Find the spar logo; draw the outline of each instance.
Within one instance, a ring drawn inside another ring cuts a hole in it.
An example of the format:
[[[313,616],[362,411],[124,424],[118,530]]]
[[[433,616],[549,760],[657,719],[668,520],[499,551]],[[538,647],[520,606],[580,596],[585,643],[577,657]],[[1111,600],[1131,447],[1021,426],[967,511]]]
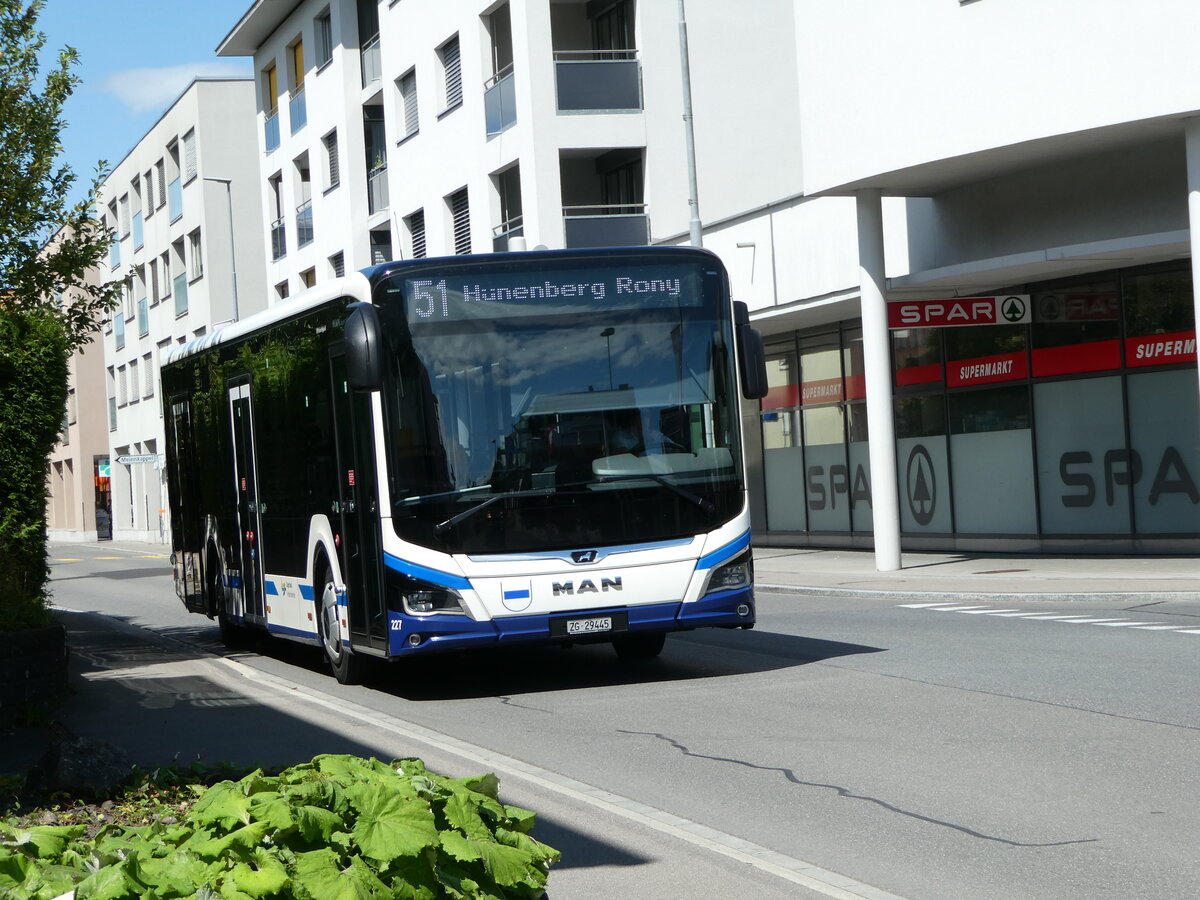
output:
[[[888,305],[888,328],[897,329],[935,327],[1023,324],[1031,322],[1031,308],[1029,295],[1012,294],[986,297],[891,301]]]
[[[930,453],[923,445],[919,444],[914,446],[909,456],[906,468],[906,491],[910,512],[919,526],[927,526],[933,521],[937,499],[937,485],[934,467]]]

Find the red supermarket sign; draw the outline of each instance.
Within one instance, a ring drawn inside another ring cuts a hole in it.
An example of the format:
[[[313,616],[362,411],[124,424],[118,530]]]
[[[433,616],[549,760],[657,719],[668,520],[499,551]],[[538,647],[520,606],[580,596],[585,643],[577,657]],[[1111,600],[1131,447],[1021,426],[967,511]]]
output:
[[[1196,361],[1196,334],[1195,331],[1128,338],[1125,342],[1126,366],[1131,367],[1153,366]]]
[[[946,367],[948,387],[957,387],[1022,379],[1028,377],[1029,369],[1027,356],[1024,352],[1020,352],[949,362]]]
[[[912,300],[892,301],[888,302],[888,325],[892,329],[935,327],[1025,324],[1031,321],[1031,308],[1029,294],[1011,294],[994,296],[927,300]]]

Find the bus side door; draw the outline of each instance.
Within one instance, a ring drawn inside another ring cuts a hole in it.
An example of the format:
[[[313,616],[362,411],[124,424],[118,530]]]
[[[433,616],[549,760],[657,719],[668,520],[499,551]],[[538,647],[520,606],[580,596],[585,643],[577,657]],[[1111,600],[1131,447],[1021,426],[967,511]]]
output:
[[[234,536],[237,560],[241,571],[242,616],[260,623],[266,623],[263,600],[261,523],[254,436],[253,413],[250,384],[242,383],[229,387],[229,395],[237,518],[238,531]]]
[[[330,364],[337,450],[342,562],[342,572],[347,585],[348,625],[352,645],[385,651],[387,646],[387,618],[381,579],[380,525],[376,485],[375,447],[371,395],[350,390],[347,379],[345,357],[340,347],[331,350]]]
[[[176,592],[189,611],[199,613],[205,612],[205,599],[202,594],[203,574],[201,560],[202,527],[200,521],[190,401],[184,394],[170,399],[167,427],[168,492],[170,504],[174,576]]]

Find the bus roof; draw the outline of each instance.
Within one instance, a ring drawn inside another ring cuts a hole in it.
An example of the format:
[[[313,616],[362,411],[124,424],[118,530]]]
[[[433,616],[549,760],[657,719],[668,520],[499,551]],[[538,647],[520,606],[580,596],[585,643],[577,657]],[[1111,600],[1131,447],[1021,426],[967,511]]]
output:
[[[329,280],[246,318],[232,322],[189,342],[164,349],[160,355],[160,366],[173,363],[213,347],[227,344],[276,324],[298,317],[339,297],[347,297],[361,301],[370,301],[370,283],[361,271]]]

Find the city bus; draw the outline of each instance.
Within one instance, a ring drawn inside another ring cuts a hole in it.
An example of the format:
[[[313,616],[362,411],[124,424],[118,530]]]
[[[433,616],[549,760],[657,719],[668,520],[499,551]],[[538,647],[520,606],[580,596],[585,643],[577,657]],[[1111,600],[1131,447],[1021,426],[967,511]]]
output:
[[[225,643],[242,647],[263,634],[319,645],[339,682],[354,682],[370,658],[396,660],[429,652],[531,642],[610,642],[621,658],[653,658],[669,632],[705,627],[750,628],[756,623],[739,396],[760,397],[767,390],[762,345],[743,304],[731,302],[727,274],[716,255],[688,247],[579,251],[540,251],[389,262],[334,280],[162,354],[161,370],[175,591],[188,610],[217,619]]]

